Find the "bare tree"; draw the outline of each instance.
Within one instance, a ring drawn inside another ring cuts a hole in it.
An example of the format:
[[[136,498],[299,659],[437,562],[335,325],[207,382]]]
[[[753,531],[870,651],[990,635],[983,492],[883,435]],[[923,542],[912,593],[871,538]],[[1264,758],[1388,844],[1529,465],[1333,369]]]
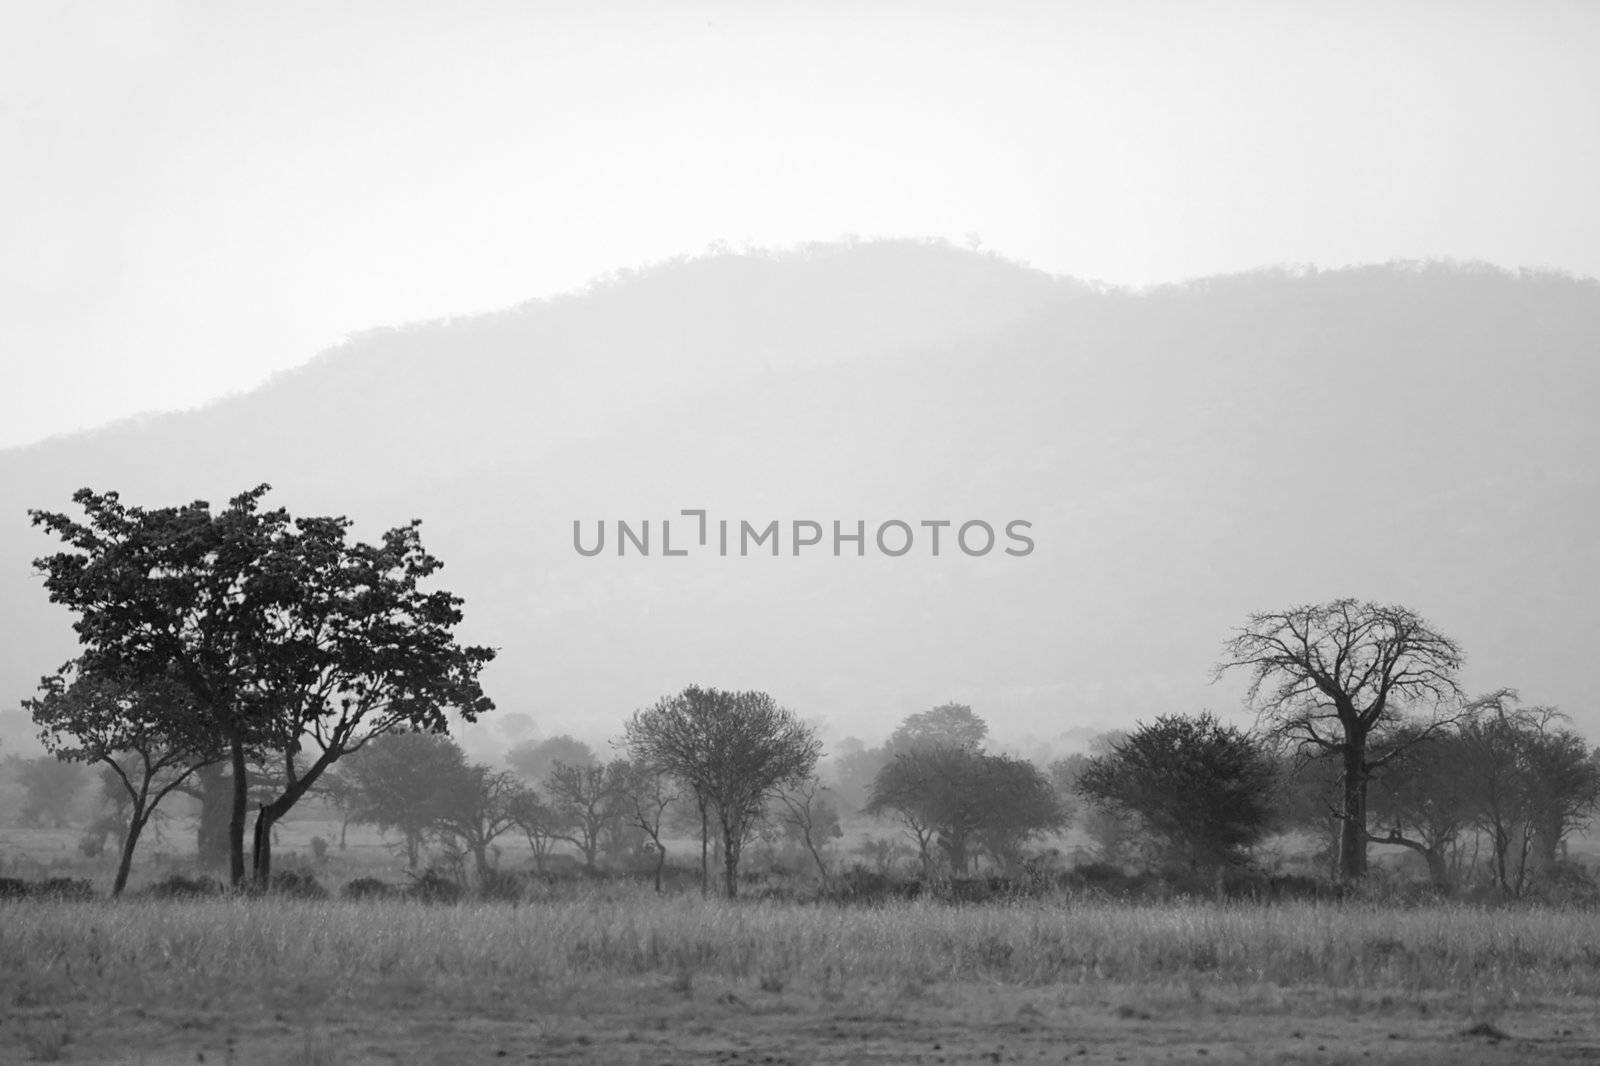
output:
[[[828,839],[843,836],[837,812],[823,794],[826,790],[818,778],[813,777],[797,784],[778,790],[776,797],[779,807],[777,820],[797,837],[815,862],[822,880],[825,884],[830,877],[826,862],[820,850]]]
[[[578,847],[583,855],[586,869],[593,870],[602,838],[609,826],[617,821],[622,812],[623,788],[626,783],[627,766],[623,763],[576,765],[556,761],[545,786],[555,818],[553,835]]]
[[[664,821],[668,812],[681,796],[681,792],[673,787],[671,777],[656,767],[625,763],[627,768],[622,789],[622,801],[626,819],[647,835],[656,858],[654,873],[654,886],[657,893],[663,892],[662,878],[666,857],[666,850],[662,834]]]
[[[1462,658],[1459,646],[1407,608],[1345,599],[1255,615],[1227,644],[1215,674],[1242,667],[1250,676],[1248,695],[1264,724],[1280,737],[1342,758],[1343,770],[1339,874],[1346,880],[1360,879],[1367,871],[1367,796],[1369,776],[1377,764],[1368,757],[1368,741],[1382,726],[1399,720],[1410,709],[1425,724],[1417,739],[1453,720],[1461,692],[1455,679]]]
[[[707,812],[715,810],[721,831],[725,890],[729,899],[737,896],[737,871],[742,848],[760,819],[766,804],[779,788],[812,775],[822,748],[813,730],[763,692],[728,692],[691,686],[678,695],[665,698],[647,710],[636,712],[625,727],[628,746],[636,759],[665,769],[694,792],[704,826]],[[702,836],[702,884],[705,891],[706,837]]]

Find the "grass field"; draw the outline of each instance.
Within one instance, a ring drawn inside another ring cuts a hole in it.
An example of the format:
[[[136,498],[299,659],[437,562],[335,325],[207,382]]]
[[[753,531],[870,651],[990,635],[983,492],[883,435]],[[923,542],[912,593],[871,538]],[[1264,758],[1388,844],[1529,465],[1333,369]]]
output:
[[[273,898],[69,903],[24,900],[0,907],[0,1061],[301,1063],[559,1061],[607,1063],[1109,1061],[1563,1061],[1600,1056],[1600,913],[1453,907],[1134,905],[1062,901],[976,906],[904,903],[878,908],[716,902],[614,886],[564,901],[529,905],[301,902]]]

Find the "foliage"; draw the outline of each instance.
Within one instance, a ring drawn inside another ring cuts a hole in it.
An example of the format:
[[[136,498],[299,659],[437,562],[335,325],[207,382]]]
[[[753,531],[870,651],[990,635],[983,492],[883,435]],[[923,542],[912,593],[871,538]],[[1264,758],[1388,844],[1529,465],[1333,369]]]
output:
[[[437,792],[435,827],[459,842],[473,858],[480,884],[491,878],[490,848],[501,835],[518,826],[519,798],[525,790],[517,776],[509,771],[497,771],[480,764],[463,764],[450,771]]]
[[[546,784],[549,806],[555,817],[554,835],[578,846],[583,856],[586,869],[593,870],[603,835],[621,820],[625,809],[624,794],[631,772],[627,763],[621,760],[602,764],[575,765],[556,761]]]
[[[594,751],[590,746],[568,735],[559,735],[540,741],[524,742],[513,747],[506,755],[506,763],[530,785],[542,784],[548,779],[558,762],[574,766],[590,766],[598,761]]]
[[[447,736],[417,732],[395,732],[375,738],[345,762],[342,776],[346,786],[346,808],[351,820],[402,834],[409,869],[417,869],[421,846],[440,818],[447,790],[459,784],[459,776],[466,768],[466,756],[459,746]]]
[[[25,826],[47,826],[57,829],[64,828],[72,821],[76,804],[89,779],[82,766],[61,760],[49,755],[26,759],[13,755],[8,758],[16,781],[24,791],[23,802],[17,814],[18,821]]]
[[[1147,843],[1160,859],[1206,873],[1240,861],[1265,833],[1273,816],[1270,805],[1276,771],[1272,759],[1250,736],[1207,713],[1192,717],[1169,714],[1135,729],[1111,754],[1092,758],[1080,776],[1076,787],[1087,800],[1135,817]]]
[[[1019,860],[1022,843],[1035,834],[1061,827],[1066,815],[1049,781],[1029,762],[1008,756],[984,754],[965,747],[915,747],[900,754],[877,774],[867,811],[874,814],[893,811],[913,836],[926,869],[934,868],[932,847],[937,844],[955,875],[965,875],[976,847],[984,850],[1004,866]]]
[[[988,724],[967,705],[952,702],[906,717],[891,735],[885,746],[890,756],[916,748],[942,747],[979,751],[988,733]]]
[[[1296,744],[1338,756],[1344,764],[1344,793],[1341,809],[1340,870],[1347,880],[1364,876],[1367,866],[1367,782],[1376,765],[1368,758],[1368,742],[1374,733],[1401,720],[1408,711],[1432,710],[1428,728],[1437,728],[1450,721],[1450,704],[1461,695],[1455,677],[1462,660],[1460,648],[1405,607],[1344,599],[1253,615],[1227,644],[1216,674],[1242,668],[1250,678],[1248,695],[1274,734]]]
[[[455,707],[468,722],[492,707],[476,679],[494,651],[458,645],[452,632],[462,619],[458,596],[419,587],[442,564],[422,548],[416,522],[389,530],[377,545],[349,541],[349,519],[328,517],[291,518],[287,511],[260,509],[266,484],[231,499],[228,508],[215,514],[205,501],[151,510],[123,505],[118,493],[81,490],[73,496],[87,521],[35,509],[32,521],[64,541],[69,550],[36,560],[51,598],[77,613],[81,671],[140,684],[171,676],[192,696],[181,712],[202,714],[227,742],[234,780],[229,834],[231,878],[242,880],[247,764],[252,754],[270,755],[282,769],[284,790],[261,810],[256,829],[255,870],[262,882],[270,875],[270,829],[335,761],[377,735],[401,728],[443,731],[445,709]]]
[[[632,716],[625,729],[628,745],[635,758],[677,778],[694,794],[702,812],[714,811],[720,824],[724,862],[724,888],[729,898],[736,897],[739,854],[762,815],[767,802],[782,786],[807,779],[815,768],[821,748],[813,730],[763,692],[729,692],[692,686]]]
[[[123,838],[112,893],[115,897],[125,890],[138,840],[162,801],[199,770],[223,758],[222,737],[194,708],[192,697],[171,675],[155,677],[134,685],[121,678],[81,672],[77,663],[70,663],[55,675],[42,679],[39,696],[23,703],[41,730],[41,742],[61,760],[101,765],[113,786],[115,806],[126,813],[113,824],[100,823],[99,839],[115,827]]]

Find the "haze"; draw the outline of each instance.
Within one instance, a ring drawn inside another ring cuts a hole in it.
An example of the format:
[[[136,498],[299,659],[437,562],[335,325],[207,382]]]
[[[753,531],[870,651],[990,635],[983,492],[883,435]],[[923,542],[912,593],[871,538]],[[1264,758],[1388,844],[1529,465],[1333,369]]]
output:
[[[187,407],[251,386],[362,329],[503,307],[721,241],[779,247],[851,233],[973,241],[1054,273],[1134,286],[1282,263],[1342,264],[1445,257],[1600,274],[1599,7],[1583,3],[1268,4],[1084,3],[801,5],[690,4],[74,4],[21,0],[0,16],[0,333],[9,387],[0,392],[0,444],[18,444],[144,411]]]

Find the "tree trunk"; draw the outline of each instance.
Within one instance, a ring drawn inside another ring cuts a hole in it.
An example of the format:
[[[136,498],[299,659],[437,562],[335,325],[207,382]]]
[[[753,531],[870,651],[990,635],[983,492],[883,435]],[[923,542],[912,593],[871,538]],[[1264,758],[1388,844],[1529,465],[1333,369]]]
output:
[[[698,803],[702,826],[701,885],[703,898],[709,897],[709,829],[707,808],[704,799],[699,799]]]
[[[131,866],[137,843],[149,815],[145,808],[141,797],[130,817],[111,894],[113,898],[119,897],[125,889],[131,870]]]
[[[266,804],[259,808],[254,830],[252,860],[252,874],[255,881],[263,887],[269,884],[271,867],[272,829],[276,817]]]
[[[654,873],[654,885],[655,891],[658,895],[663,892],[663,874],[666,852],[659,839],[655,838],[657,857]]]
[[[218,764],[202,769],[198,775],[198,788],[189,794],[195,796],[200,804],[196,841],[197,853],[201,865],[209,869],[219,869],[227,866],[230,854],[229,839],[229,822],[232,801],[230,777],[226,765]]]
[[[230,882],[236,888],[245,878],[244,839],[248,801],[248,769],[243,741],[236,735],[230,740],[232,773],[232,801],[228,832]]]
[[[737,899],[737,870],[739,858],[739,845],[732,827],[725,825],[723,836],[724,880],[727,899]]]
[[[1367,874],[1366,782],[1365,769],[1365,738],[1348,736],[1343,753],[1344,769],[1343,807],[1340,840],[1340,879],[1347,883],[1359,880]]]

